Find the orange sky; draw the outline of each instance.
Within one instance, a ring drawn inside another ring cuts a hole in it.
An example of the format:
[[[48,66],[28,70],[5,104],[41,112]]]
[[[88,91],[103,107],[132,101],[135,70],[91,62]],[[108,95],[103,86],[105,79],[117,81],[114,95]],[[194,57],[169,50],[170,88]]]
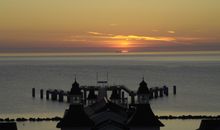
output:
[[[173,51],[210,50],[220,50],[220,13],[220,0],[137,0],[52,0],[0,0],[0,52],[21,51],[71,51],[75,52],[86,51],[115,51],[119,50],[140,51]]]

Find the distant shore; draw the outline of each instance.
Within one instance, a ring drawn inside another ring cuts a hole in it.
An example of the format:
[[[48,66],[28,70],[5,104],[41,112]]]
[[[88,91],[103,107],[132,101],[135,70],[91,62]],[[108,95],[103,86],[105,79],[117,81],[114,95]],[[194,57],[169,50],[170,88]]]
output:
[[[220,119],[220,115],[215,116],[207,115],[182,115],[178,116],[171,115],[167,116],[156,116],[160,119],[165,120],[194,120],[209,119]],[[19,122],[28,122],[26,121],[33,122],[49,121],[59,121],[63,118],[56,116],[54,117],[33,117],[27,118],[23,117],[13,118],[0,118],[0,122],[10,122],[14,121]]]

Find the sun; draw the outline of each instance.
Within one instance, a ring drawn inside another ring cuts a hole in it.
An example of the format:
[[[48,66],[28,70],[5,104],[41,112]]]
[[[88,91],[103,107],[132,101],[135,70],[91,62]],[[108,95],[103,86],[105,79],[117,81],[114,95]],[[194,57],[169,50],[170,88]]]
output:
[[[121,44],[121,46],[128,47],[130,43],[127,41],[123,41],[119,44]]]
[[[109,47],[118,48],[116,49],[124,50],[128,50],[128,49],[133,47],[133,42],[129,40],[111,40],[113,41],[109,42]]]
[[[129,48],[131,44],[130,41],[126,40],[122,40],[120,41],[116,41],[115,43],[116,47],[125,48]]]

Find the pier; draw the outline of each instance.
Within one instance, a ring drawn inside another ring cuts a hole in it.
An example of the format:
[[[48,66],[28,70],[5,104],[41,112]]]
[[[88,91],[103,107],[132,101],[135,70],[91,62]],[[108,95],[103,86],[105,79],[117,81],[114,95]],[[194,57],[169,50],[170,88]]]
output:
[[[81,90],[83,97],[81,102],[86,105],[87,103],[88,105],[88,97],[89,93],[91,90],[95,92],[93,93],[100,94],[100,90],[104,89],[104,91],[106,91],[105,95],[107,98],[107,93],[113,93],[114,90],[118,95],[119,97],[119,102],[124,105],[128,103],[128,99],[130,102],[130,104],[135,104],[136,101],[137,91],[134,91],[123,85],[106,85],[102,86],[96,85],[98,86],[79,86]],[[70,91],[67,91],[59,89],[48,89],[46,90],[40,89],[40,99],[44,99],[45,96],[47,101],[48,100],[49,100],[61,102],[65,102],[69,103],[70,102],[69,97],[70,99],[69,95]],[[149,98],[150,100],[159,98],[163,98],[165,96],[169,96],[169,88],[166,86],[162,86],[164,87],[153,87],[149,88],[149,92],[150,94]],[[32,88],[32,97],[35,98],[36,96],[36,89],[34,88]],[[176,86],[173,86],[173,95],[176,95],[177,91]],[[100,96],[97,97],[103,97],[104,95]]]

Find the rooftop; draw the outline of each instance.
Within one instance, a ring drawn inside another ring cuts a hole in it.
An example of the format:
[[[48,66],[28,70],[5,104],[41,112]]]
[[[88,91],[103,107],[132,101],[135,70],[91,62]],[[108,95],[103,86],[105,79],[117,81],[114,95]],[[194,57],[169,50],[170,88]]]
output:
[[[145,83],[144,78],[140,84],[139,83],[139,87],[137,93],[138,94],[149,94],[150,93],[146,82]]]
[[[214,120],[202,120],[200,125],[199,129],[196,130],[219,130],[220,128],[220,119],[216,120],[218,119]]]
[[[89,117],[85,112],[84,109],[83,105],[79,104],[71,104],[68,110],[66,110],[63,118],[57,125],[57,128],[68,127],[73,127],[88,126],[92,126],[93,124],[92,120]]]
[[[70,95],[81,95],[82,94],[81,91],[79,84],[76,80],[75,78],[74,84],[73,82],[72,87],[70,91]]]
[[[151,127],[156,126],[154,127],[158,126],[159,127],[164,126],[154,114],[149,104],[137,104],[136,107],[136,109],[134,113],[128,121],[127,124],[130,126],[140,126]]]

